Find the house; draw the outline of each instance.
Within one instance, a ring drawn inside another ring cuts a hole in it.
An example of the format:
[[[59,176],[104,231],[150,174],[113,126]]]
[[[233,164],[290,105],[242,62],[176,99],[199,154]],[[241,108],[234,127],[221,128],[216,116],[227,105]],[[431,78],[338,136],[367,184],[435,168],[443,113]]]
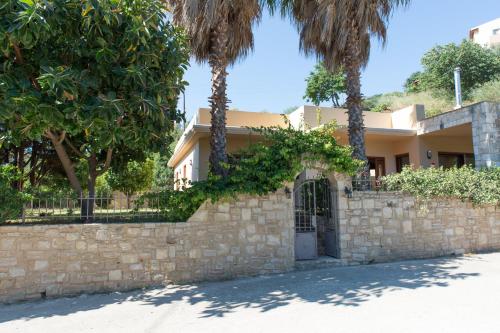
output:
[[[469,30],[469,39],[482,46],[489,47],[500,46],[500,17],[473,28]]]
[[[412,105],[390,113],[363,112],[364,117],[366,150],[370,166],[371,177],[378,177],[391,173],[398,172],[406,165],[412,165],[416,167],[442,166],[447,167],[468,164],[478,167],[489,166],[500,166],[500,104],[481,102],[435,116],[426,118],[423,105]],[[231,154],[261,138],[247,127],[274,126],[286,126],[286,119],[294,128],[309,129],[333,121],[340,126],[337,139],[342,144],[348,144],[347,127],[348,121],[345,109],[309,106],[302,106],[290,114],[284,115],[262,112],[227,111],[227,151]],[[174,169],[175,177],[179,180],[196,181],[206,179],[208,174],[210,117],[209,109],[200,108],[189,123],[176,146],[168,165]]]

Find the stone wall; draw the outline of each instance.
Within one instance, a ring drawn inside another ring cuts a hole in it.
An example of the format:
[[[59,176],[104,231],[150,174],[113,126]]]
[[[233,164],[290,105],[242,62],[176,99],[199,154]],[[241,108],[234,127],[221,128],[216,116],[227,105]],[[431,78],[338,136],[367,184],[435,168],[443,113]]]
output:
[[[500,167],[500,103],[489,103],[485,102],[472,106],[472,128],[474,148],[475,164],[476,167]]]
[[[500,249],[500,208],[494,206],[475,208],[471,204],[455,200],[438,199],[426,202],[418,201],[413,197],[391,192],[354,192],[352,198],[348,199],[340,192],[338,196],[343,196],[339,201],[339,229],[341,258],[351,263],[359,263],[380,262],[401,259],[425,258],[462,253]]]
[[[424,119],[418,122],[417,134],[420,135],[458,126],[471,123],[472,139],[474,150],[475,164],[476,168],[497,166],[500,167],[500,103],[484,102],[480,102],[455,110]]]
[[[261,197],[241,197],[237,200],[214,204],[205,204],[185,223],[146,223],[0,226],[0,302],[4,302],[50,296],[129,289],[166,283],[218,279],[287,271],[294,267],[294,236],[291,200],[283,191],[274,194]]]

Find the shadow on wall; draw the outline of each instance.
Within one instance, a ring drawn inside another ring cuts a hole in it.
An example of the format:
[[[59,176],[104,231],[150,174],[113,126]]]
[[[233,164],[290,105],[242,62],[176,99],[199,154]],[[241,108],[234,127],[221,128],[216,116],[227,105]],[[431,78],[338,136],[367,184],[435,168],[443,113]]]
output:
[[[125,302],[137,302],[141,305],[162,306],[178,302],[184,302],[193,305],[203,302],[207,304],[198,317],[223,317],[241,308],[253,308],[264,312],[287,305],[293,300],[304,302],[349,306],[356,306],[397,290],[426,288],[434,286],[447,287],[452,280],[460,280],[479,276],[479,273],[459,273],[459,263],[470,260],[482,260],[477,257],[458,257],[429,260],[410,261],[398,263],[328,269],[291,273],[221,282],[168,287],[160,289],[152,289],[132,292],[95,295],[15,304],[0,307],[0,322],[67,315],[73,313],[97,309],[112,304],[119,304]]]

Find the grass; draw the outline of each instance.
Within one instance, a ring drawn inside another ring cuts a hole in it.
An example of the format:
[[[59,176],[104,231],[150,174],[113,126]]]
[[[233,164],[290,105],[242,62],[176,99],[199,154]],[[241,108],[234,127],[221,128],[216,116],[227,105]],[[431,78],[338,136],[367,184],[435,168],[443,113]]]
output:
[[[486,83],[482,86],[473,90],[472,95],[472,99],[475,101],[484,101],[495,102],[500,103],[500,79],[498,80],[494,80]]]
[[[380,111],[385,109],[393,111],[406,107],[413,104],[423,104],[425,107],[425,112],[427,117],[433,116],[442,113],[453,110],[456,102],[452,99],[447,99],[443,97],[437,97],[428,92],[411,93],[393,92],[392,93],[382,94],[372,96],[366,99],[365,106],[372,111]],[[473,90],[471,99],[463,101],[464,106],[483,101],[495,102],[500,103],[500,80],[493,80]]]

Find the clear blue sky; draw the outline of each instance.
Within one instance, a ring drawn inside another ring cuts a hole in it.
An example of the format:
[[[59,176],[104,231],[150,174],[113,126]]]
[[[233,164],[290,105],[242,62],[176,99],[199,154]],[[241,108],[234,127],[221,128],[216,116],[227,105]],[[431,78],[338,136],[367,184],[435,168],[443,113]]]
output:
[[[469,28],[473,27],[500,16],[500,0],[413,0],[409,7],[397,10],[389,23],[387,44],[383,49],[375,40],[372,44],[370,60],[362,75],[362,92],[367,96],[380,93],[402,90],[402,84],[411,73],[420,69],[420,58],[424,53],[435,45],[458,42],[467,37]],[[306,104],[303,98],[305,87],[305,79],[317,61],[314,57],[307,58],[298,51],[298,35],[295,29],[289,22],[278,16],[270,17],[266,13],[261,22],[254,30],[255,48],[253,53],[229,69],[228,86],[228,96],[231,102],[228,107],[246,111],[265,111],[280,113],[288,107]],[[188,121],[199,107],[207,107],[210,94],[210,67],[206,64],[201,66],[193,61],[184,78],[190,83],[186,90],[186,108]]]

